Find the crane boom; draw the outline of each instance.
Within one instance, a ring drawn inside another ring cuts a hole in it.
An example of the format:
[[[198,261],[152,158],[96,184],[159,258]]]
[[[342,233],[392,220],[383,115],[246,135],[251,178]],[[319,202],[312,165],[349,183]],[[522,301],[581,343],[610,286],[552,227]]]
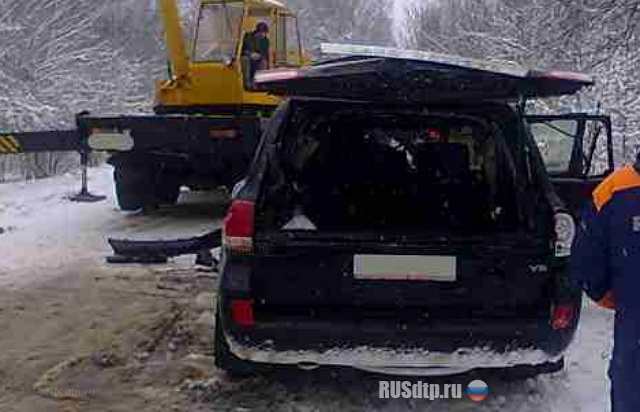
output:
[[[158,0],[159,4],[159,8],[164,24],[168,55],[172,68],[173,76],[178,79],[187,77],[189,73],[189,66],[184,39],[183,39],[179,12],[176,0]]]

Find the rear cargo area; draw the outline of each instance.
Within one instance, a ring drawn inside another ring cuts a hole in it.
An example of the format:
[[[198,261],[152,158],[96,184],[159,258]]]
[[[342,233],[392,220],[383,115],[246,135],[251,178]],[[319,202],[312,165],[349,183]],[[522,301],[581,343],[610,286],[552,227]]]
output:
[[[311,113],[298,113],[299,118],[283,138],[270,166],[263,206],[266,218],[262,227],[279,228],[296,215],[304,215],[320,232],[354,230],[359,231],[407,231],[455,233],[512,232],[519,224],[514,160],[498,126],[480,117],[446,114],[418,115],[414,113],[380,113],[344,111],[329,117],[316,116]]]
[[[258,319],[326,320],[338,323],[374,319],[394,323],[410,320],[426,325],[487,319],[536,319],[548,309],[549,274],[532,276],[530,268],[546,264],[549,245],[544,243],[540,227],[527,231],[522,223],[522,192],[518,192],[515,160],[504,136],[512,132],[489,118],[462,113],[434,112],[430,113],[340,110],[322,116],[307,110],[294,112],[290,128],[283,133],[270,156],[256,215],[255,256],[251,282]]]

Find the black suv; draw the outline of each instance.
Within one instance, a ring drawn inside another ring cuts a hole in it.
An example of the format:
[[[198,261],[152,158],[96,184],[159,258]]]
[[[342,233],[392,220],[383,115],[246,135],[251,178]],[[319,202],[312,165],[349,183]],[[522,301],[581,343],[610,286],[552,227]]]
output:
[[[568,263],[578,209],[595,185],[613,168],[610,123],[607,117],[573,114],[562,116],[525,116],[526,99],[572,94],[593,83],[590,78],[575,73],[533,71],[506,65],[416,53],[404,59],[397,50],[389,58],[387,49],[368,50],[362,55],[338,59],[300,70],[263,71],[255,80],[264,91],[291,96],[278,109],[265,132],[251,168],[235,195],[223,227],[223,262],[216,319],[216,365],[231,372],[247,372],[263,364],[297,365],[303,368],[330,365],[394,374],[451,374],[478,368],[531,365],[541,372],[562,368],[562,354],[572,340],[580,316],[581,294],[568,283]]]

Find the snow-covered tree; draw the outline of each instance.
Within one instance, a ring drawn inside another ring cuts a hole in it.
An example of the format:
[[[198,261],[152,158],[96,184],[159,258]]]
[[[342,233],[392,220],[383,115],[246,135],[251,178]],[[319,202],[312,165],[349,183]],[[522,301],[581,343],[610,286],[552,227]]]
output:
[[[549,103],[549,108],[578,111],[594,111],[597,106],[605,113],[612,114],[617,160],[629,160],[640,143],[640,110],[640,82],[637,75],[640,69],[640,28],[639,24],[640,0],[456,0],[452,1],[430,1],[410,12],[409,21],[411,29],[406,37],[406,43],[413,47],[487,59],[504,59],[516,61],[531,67],[566,69],[594,73],[599,85],[573,98]]]
[[[324,0],[320,1],[308,0],[292,0],[287,3],[296,10],[299,15],[301,32],[307,48],[315,51],[321,42],[347,42],[364,43],[380,45],[390,45],[394,43],[392,13],[393,5],[390,0]]]
[[[86,110],[102,112],[127,112],[145,109],[148,104],[151,89],[150,74],[157,73],[156,67],[161,67],[161,60],[150,55],[158,49],[157,34],[152,22],[148,2],[125,0],[102,3],[91,0],[54,0],[50,1],[30,0],[0,0],[0,130],[22,130],[73,127],[74,114]],[[59,155],[41,154],[26,156],[26,173],[37,177],[56,172],[61,163]],[[0,157],[0,162],[17,162]]]

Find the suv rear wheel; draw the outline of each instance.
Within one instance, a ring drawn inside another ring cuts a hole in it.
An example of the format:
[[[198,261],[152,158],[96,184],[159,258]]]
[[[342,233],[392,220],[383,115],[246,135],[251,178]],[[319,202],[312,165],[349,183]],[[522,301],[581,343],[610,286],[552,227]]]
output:
[[[219,310],[216,310],[215,318],[214,337],[214,348],[215,366],[226,371],[231,375],[238,376],[246,376],[256,372],[256,366],[254,363],[240,359],[232,353],[226,340],[221,325]]]

